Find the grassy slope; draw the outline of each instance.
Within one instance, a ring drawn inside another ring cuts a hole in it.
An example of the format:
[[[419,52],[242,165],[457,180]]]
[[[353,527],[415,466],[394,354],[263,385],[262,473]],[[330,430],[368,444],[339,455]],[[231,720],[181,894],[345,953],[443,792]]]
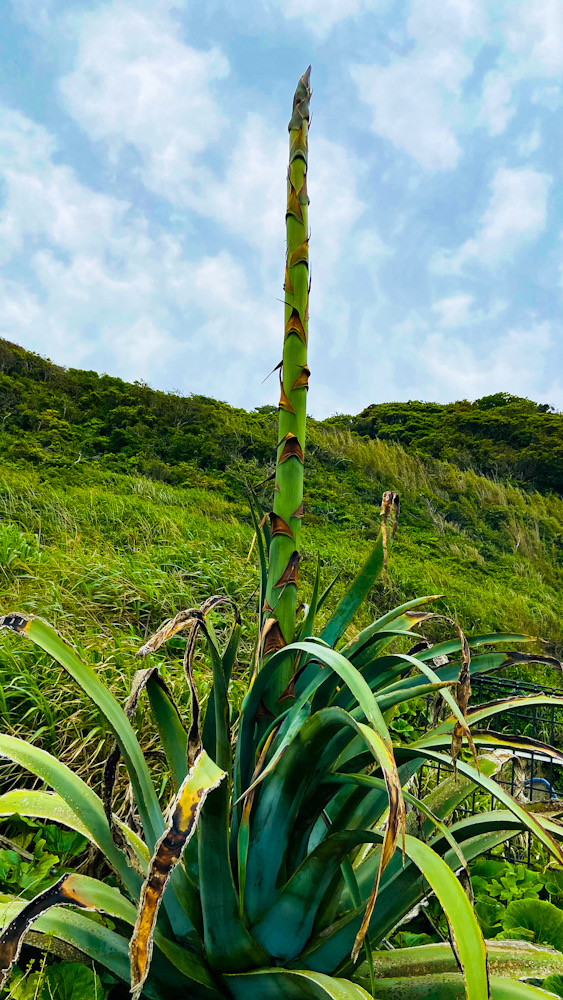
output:
[[[52,621],[96,662],[121,697],[137,665],[134,652],[148,634],[175,611],[197,604],[211,593],[228,592],[243,610],[245,629],[240,673],[250,659],[254,634],[257,579],[256,555],[246,561],[253,535],[245,495],[247,481],[257,483],[269,473],[267,458],[275,444],[275,417],[267,413],[246,415],[210,400],[198,401],[202,434],[197,438],[188,422],[185,434],[196,442],[181,463],[164,462],[161,452],[114,450],[93,460],[72,453],[77,441],[61,445],[35,428],[41,417],[39,393],[26,429],[5,418],[0,485],[0,580],[2,609],[39,613]],[[410,455],[398,444],[360,438],[347,430],[311,422],[306,477],[306,512],[300,593],[306,602],[318,553],[326,582],[340,571],[334,599],[366,556],[378,530],[380,497],[383,489],[398,489],[403,500],[400,527],[390,560],[390,579],[377,585],[357,627],[372,614],[421,593],[447,594],[438,607],[457,618],[467,631],[518,630],[544,638],[551,653],[562,654],[563,570],[559,543],[563,533],[563,500],[495,482],[444,462]],[[0,705],[5,729],[32,735],[49,749],[60,749],[84,771],[105,754],[105,734],[97,717],[45,657],[26,644],[3,637],[0,652]],[[179,638],[168,652],[170,673],[180,701],[187,703],[179,668],[182,644]],[[66,396],[50,388],[50,425],[68,405]],[[525,678],[558,685],[557,673],[535,667]],[[266,510],[270,503],[270,482],[258,489]],[[148,408],[160,398],[143,387]],[[139,469],[172,480],[167,483],[139,474]],[[199,675],[203,692],[208,678],[202,663]],[[76,417],[70,431],[84,430]]]

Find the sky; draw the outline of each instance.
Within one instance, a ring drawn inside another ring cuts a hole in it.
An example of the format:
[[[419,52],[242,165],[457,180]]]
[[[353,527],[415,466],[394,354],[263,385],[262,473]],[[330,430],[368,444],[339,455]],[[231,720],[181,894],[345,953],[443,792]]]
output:
[[[357,413],[370,403],[412,399],[444,402],[506,391],[563,409],[563,91],[563,0],[243,0],[79,0],[0,0],[0,336],[70,367],[95,370],[169,391],[208,395],[248,409],[277,401],[276,379],[262,380],[281,358],[283,326],[284,224],[288,126],[295,83],[310,63],[312,91],[309,161],[311,291],[309,412],[319,418],[336,413]]]

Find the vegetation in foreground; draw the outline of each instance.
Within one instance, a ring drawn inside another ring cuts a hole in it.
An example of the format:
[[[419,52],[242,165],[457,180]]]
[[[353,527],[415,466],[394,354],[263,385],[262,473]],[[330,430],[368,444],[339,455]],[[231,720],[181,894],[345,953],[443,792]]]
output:
[[[162,1000],[187,991],[196,998],[303,997],[327,998],[465,996],[469,1000],[540,997],[546,993],[499,975],[488,976],[485,944],[471,898],[465,892],[469,862],[523,831],[532,831],[546,852],[563,863],[560,824],[519,804],[494,781],[501,748],[543,753],[561,765],[560,752],[528,738],[469,729],[494,717],[507,703],[468,708],[471,676],[519,662],[549,662],[543,653],[521,654],[499,649],[527,637],[508,633],[465,636],[458,627],[445,642],[418,641],[409,651],[391,651],[392,643],[422,638],[414,629],[436,622],[433,596],[414,598],[383,614],[351,638],[344,634],[376,579],[385,571],[399,513],[398,494],[385,491],[375,546],[315,638],[317,614],[327,600],[317,564],[309,605],[297,609],[307,381],[308,249],[306,176],[309,73],[299,81],[289,128],[287,302],[273,511],[264,519],[258,499],[252,505],[259,562],[259,621],[251,678],[239,712],[229,701],[229,688],[241,632],[240,615],[230,595],[210,597],[200,607],[181,610],[144,643],[140,653],[146,658],[187,630],[184,665],[190,705],[188,730],[159,669],[151,662],[136,673],[125,713],[101,679],[42,619],[18,612],[3,616],[1,626],[27,638],[62,665],[90,697],[116,741],[106,765],[101,798],[66,765],[36,745],[8,735],[0,736],[0,752],[54,789],[23,788],[9,793],[13,813],[62,823],[97,846],[118,881],[69,872],[30,901],[15,895],[4,908],[5,929],[0,937],[0,976],[9,976],[31,924],[47,948],[69,946],[132,986],[132,993]],[[430,893],[434,894],[449,926],[453,951],[444,957],[446,976],[425,975],[405,956],[402,966],[387,952],[372,953]],[[451,713],[417,740],[393,744],[388,724],[397,706],[438,691]],[[163,812],[149,765],[129,721],[146,689],[174,795]],[[493,795],[502,807],[448,824],[457,805],[479,788]],[[212,687],[202,715],[194,673],[194,653],[199,640],[209,655]],[[408,788],[426,761],[439,762],[449,775],[420,799]],[[114,811],[117,770],[123,756],[131,786],[125,819]],[[519,705],[550,703],[544,695],[521,698]],[[233,620],[222,637],[213,615]],[[92,920],[92,910],[110,918]]]

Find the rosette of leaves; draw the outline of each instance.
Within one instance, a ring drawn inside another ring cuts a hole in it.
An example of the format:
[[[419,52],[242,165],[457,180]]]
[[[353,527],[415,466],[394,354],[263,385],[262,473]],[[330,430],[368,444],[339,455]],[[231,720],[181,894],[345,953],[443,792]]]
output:
[[[560,765],[561,753],[532,739],[475,729],[514,704],[542,704],[550,699],[537,696],[469,708],[471,677],[526,659],[550,659],[494,649],[527,638],[511,634],[465,636],[460,632],[433,646],[415,632],[432,616],[433,595],[412,600],[381,616],[353,638],[345,636],[351,621],[386,564],[399,510],[396,493],[383,496],[381,531],[364,566],[319,632],[315,623],[329,593],[321,590],[318,570],[304,615],[296,616],[303,474],[308,290],[306,191],[309,72],[299,81],[290,126],[285,332],[274,508],[268,520],[254,507],[261,575],[261,617],[254,667],[240,712],[232,717],[228,691],[240,634],[239,615],[226,598],[217,597],[168,621],[140,650],[148,665],[138,671],[125,709],[64,639],[42,619],[14,613],[3,616],[0,625],[34,642],[60,663],[93,701],[116,741],[107,763],[102,799],[64,764],[40,748],[15,737],[0,735],[0,754],[40,778],[46,790],[16,790],[2,797],[2,811],[53,820],[87,837],[105,857],[113,884],[71,872],[28,902],[16,896],[1,906],[0,979],[6,982],[29,928],[48,948],[62,941],[150,1000],[190,996],[196,1000],[294,998],[437,997],[446,980],[414,975],[411,965],[385,975],[386,953],[374,952],[430,893],[436,895],[447,919],[455,964],[446,995],[476,1000],[541,996],[531,987],[487,974],[486,948],[472,902],[462,885],[468,862],[525,830],[533,833],[560,864],[563,827],[524,808],[494,781],[495,755],[502,747],[542,753]],[[176,794],[163,811],[152,775],[130,721],[145,694],[159,732]],[[423,735],[394,742],[388,726],[396,707],[439,692],[449,712]],[[190,718],[183,719],[152,655],[178,632],[187,633],[184,666],[191,697]],[[127,769],[138,824],[126,823],[113,812],[113,789],[120,758]],[[204,712],[198,703],[192,662],[198,641],[205,645],[213,673],[213,688]],[[451,822],[455,809],[477,788],[495,796],[499,808]],[[441,765],[442,781],[420,799],[411,792],[413,778],[428,763]],[[219,643],[210,612],[233,611],[229,639]],[[109,922],[91,920],[91,910],[107,915]],[[412,636],[418,640],[409,653],[400,651]]]

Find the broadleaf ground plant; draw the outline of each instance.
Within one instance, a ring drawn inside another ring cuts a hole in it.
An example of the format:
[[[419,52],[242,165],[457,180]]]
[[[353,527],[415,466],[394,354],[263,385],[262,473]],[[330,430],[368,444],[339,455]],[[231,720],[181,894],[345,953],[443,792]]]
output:
[[[162,1000],[183,996],[203,1000],[263,998],[378,998],[465,997],[469,1000],[531,998],[548,994],[507,974],[493,950],[488,970],[486,946],[468,889],[468,863],[520,833],[531,832],[560,865],[563,826],[517,803],[493,778],[509,751],[539,752],[561,765],[562,753],[528,738],[470,729],[486,723],[508,704],[469,707],[471,676],[527,660],[549,662],[549,658],[504,650],[510,643],[527,641],[524,635],[466,635],[455,625],[452,636],[433,646],[416,630],[437,616],[430,608],[439,595],[421,597],[399,606],[350,638],[349,624],[379,575],[385,573],[399,513],[398,494],[384,494],[380,530],[372,552],[318,635],[314,623],[331,590],[322,590],[319,571],[306,607],[297,602],[305,443],[309,279],[307,206],[309,71],[299,80],[290,121],[284,342],[280,373],[279,433],[272,512],[264,513],[252,497],[261,575],[260,620],[253,668],[240,712],[231,712],[228,693],[240,634],[240,615],[228,597],[217,596],[170,619],[140,650],[143,660],[125,709],[66,641],[40,618],[6,613],[0,624],[35,643],[62,665],[94,703],[116,740],[106,766],[102,798],[69,768],[43,749],[12,736],[0,736],[0,754],[35,775],[47,788],[14,790],[3,797],[3,811],[58,823],[86,837],[105,858],[109,879],[66,873],[31,899],[16,894],[1,905],[0,982],[7,983],[29,929],[48,951],[67,946],[87,963],[131,986],[133,996]],[[442,947],[437,977],[427,947],[385,952],[384,944],[410,913],[434,893],[446,917],[451,941]],[[151,772],[130,722],[142,697],[148,699],[176,793],[163,814]],[[186,635],[184,667],[191,698],[190,718],[183,719],[152,655],[172,637]],[[448,712],[416,740],[407,727],[394,742],[389,725],[397,708],[428,695],[440,695]],[[199,642],[205,647],[213,673],[213,687],[204,712],[198,705],[193,656]],[[495,797],[498,808],[451,822],[455,809],[479,787]],[[114,791],[120,759],[127,769],[132,807],[128,823],[114,814]],[[416,775],[428,762],[441,765],[442,781],[417,798]],[[220,642],[215,626],[217,613],[231,619],[230,635]],[[549,700],[538,695],[519,704]]]

